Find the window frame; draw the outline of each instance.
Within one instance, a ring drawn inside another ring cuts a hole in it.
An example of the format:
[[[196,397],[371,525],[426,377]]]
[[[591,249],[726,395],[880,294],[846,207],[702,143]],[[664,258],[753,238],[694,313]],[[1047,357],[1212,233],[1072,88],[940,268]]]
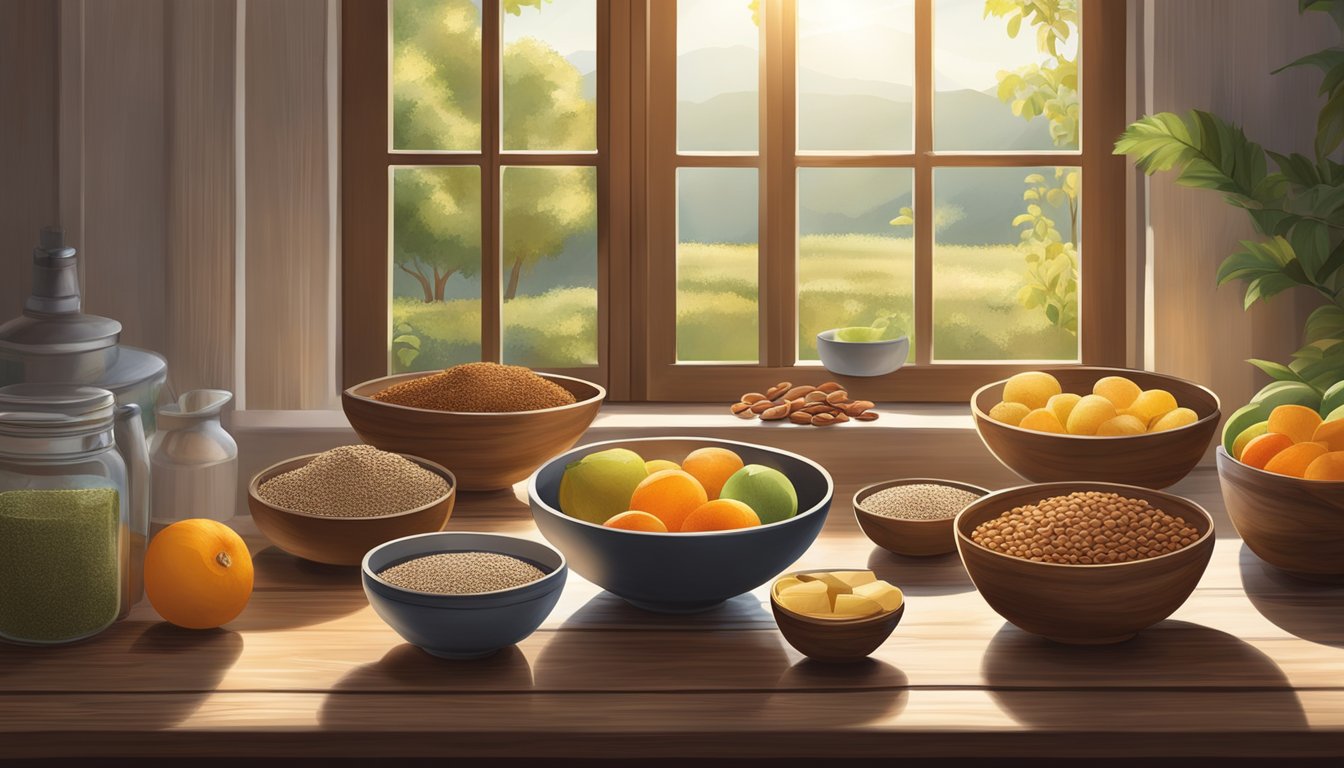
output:
[[[1081,0],[1080,59],[1083,99],[1080,152],[937,152],[933,151],[932,0],[916,0],[915,141],[914,152],[861,154],[803,153],[796,150],[796,0],[762,0],[761,138],[758,156],[725,154],[677,156],[676,147],[676,0],[598,0],[598,153],[503,152],[499,145],[500,0],[483,0],[482,153],[407,153],[388,149],[388,1],[342,3],[341,126],[342,373],[345,387],[387,374],[389,349],[389,166],[479,164],[482,169],[482,359],[499,361],[502,261],[499,252],[499,179],[503,165],[595,165],[598,170],[598,366],[549,370],[603,383],[613,401],[727,401],[777,381],[841,380],[869,399],[889,401],[955,401],[967,399],[977,386],[1042,363],[931,363],[932,312],[921,309],[919,298],[933,295],[933,205],[915,205],[916,360],[892,375],[850,380],[796,359],[797,169],[801,167],[897,167],[913,169],[915,201],[931,200],[934,167],[1018,167],[1065,164],[1083,166],[1079,365],[1125,365],[1128,329],[1125,215],[1125,162],[1110,150],[1125,124],[1126,13],[1123,3]],[[760,176],[760,364],[676,363],[676,167],[756,167]]]

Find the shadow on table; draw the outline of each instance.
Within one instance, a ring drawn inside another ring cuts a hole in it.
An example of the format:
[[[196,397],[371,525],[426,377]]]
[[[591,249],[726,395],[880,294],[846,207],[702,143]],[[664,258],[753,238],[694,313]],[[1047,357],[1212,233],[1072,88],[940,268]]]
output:
[[[776,684],[777,691],[760,710],[760,719],[766,722],[792,714],[797,717],[798,702],[790,695],[815,691],[845,691],[844,699],[835,696],[833,706],[810,708],[806,714],[810,725],[841,727],[871,722],[898,715],[905,709],[908,698],[908,678],[902,670],[885,662],[870,658],[853,663],[831,664],[804,659],[785,671]]]
[[[1174,708],[1217,720],[1220,729],[1299,729],[1308,724],[1301,703],[1286,676],[1272,659],[1234,636],[1196,624],[1167,619],[1126,642],[1103,646],[1076,646],[1060,644],[1026,633],[1006,623],[995,636],[984,654],[981,671],[992,697],[1009,714],[1024,725],[1043,728],[1103,726],[1123,720],[1137,727],[1169,728]],[[1088,702],[1046,701],[1046,694],[1055,691],[1092,693]]]
[[[974,590],[974,586],[957,553],[928,557],[907,557],[895,555],[880,547],[873,547],[867,566],[877,577],[899,587],[906,595],[921,596],[932,596],[962,593]]]
[[[255,593],[251,605],[229,626],[243,631],[266,631],[291,629],[327,622],[355,612],[367,606],[358,566],[340,566],[317,563],[293,556],[271,545],[253,555]],[[295,601],[292,605],[280,605],[277,593],[288,591]]]
[[[185,630],[164,622],[124,621],[113,625],[98,635],[76,644],[39,647],[0,645],[0,692],[26,692],[75,690],[98,693],[163,692],[178,695],[146,697],[137,703],[140,722],[148,728],[174,727],[191,715],[214,690],[241,654],[244,643],[239,633],[223,629],[207,630]]]
[[[1344,584],[1328,584],[1299,579],[1284,573],[1262,561],[1243,543],[1239,556],[1239,562],[1243,588],[1255,609],[1268,620],[1285,631],[1305,640],[1335,647],[1344,647]]]

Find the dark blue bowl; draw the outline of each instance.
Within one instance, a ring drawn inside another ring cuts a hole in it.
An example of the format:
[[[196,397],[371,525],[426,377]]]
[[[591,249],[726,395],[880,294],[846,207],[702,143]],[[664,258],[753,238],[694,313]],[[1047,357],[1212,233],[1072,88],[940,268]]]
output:
[[[775,448],[731,441],[689,437],[670,437],[599,442],[576,448],[548,461],[530,477],[528,491],[534,519],[543,535],[564,553],[578,574],[638,607],[658,612],[681,613],[706,610],[764,584],[794,563],[811,545],[823,527],[833,494],[833,482],[826,470],[812,460]],[[781,471],[793,482],[800,505],[796,517],[768,525],[729,531],[661,534],[608,528],[568,516],[559,511],[558,490],[565,466],[588,454],[616,447],[631,449],[647,460],[664,459],[680,462],[691,450],[714,445],[735,451],[746,464],[761,464]]]
[[[564,555],[544,543],[493,533],[435,532],[396,539],[369,550],[362,562],[362,583],[369,602],[377,614],[407,641],[438,657],[457,659],[479,658],[521,641],[537,629],[557,604],[568,573]],[[520,587],[478,594],[448,595],[421,592],[395,586],[375,575],[386,567],[417,556],[456,551],[483,551],[508,555],[531,561],[547,574],[543,578]]]

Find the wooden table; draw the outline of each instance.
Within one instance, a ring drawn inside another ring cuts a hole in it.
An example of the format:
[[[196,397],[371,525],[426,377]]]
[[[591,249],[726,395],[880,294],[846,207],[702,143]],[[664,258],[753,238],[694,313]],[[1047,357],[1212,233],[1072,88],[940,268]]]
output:
[[[58,648],[0,647],[0,758],[48,756],[544,756],[577,758],[874,756],[1323,756],[1344,754],[1344,589],[1295,582],[1266,569],[1237,539],[1222,509],[1215,473],[1201,468],[1174,489],[1212,510],[1220,533],[1211,564],[1194,597],[1169,620],[1116,647],[1080,648],[1055,645],[1009,627],[980,599],[955,556],[929,560],[899,559],[871,546],[854,524],[848,498],[860,485],[886,477],[934,473],[1000,488],[1016,480],[986,456],[928,438],[881,457],[836,429],[825,437],[787,433],[796,451],[804,439],[837,479],[837,501],[821,537],[799,567],[868,567],[905,589],[909,604],[901,626],[867,663],[831,668],[804,660],[778,635],[762,588],[703,615],[663,616],[634,609],[573,574],[554,614],[532,638],[483,662],[444,662],[403,643],[367,606],[355,570],[304,564],[266,545],[246,518],[239,523],[256,555],[257,587],[248,610],[225,630],[189,633],[161,623],[147,604],[90,643]],[[462,496],[449,528],[538,536],[518,490]]]

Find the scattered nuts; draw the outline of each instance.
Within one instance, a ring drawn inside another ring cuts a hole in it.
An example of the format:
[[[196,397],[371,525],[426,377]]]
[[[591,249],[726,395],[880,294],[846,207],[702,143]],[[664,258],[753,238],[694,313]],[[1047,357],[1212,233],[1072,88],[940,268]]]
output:
[[[766,399],[765,395],[755,392],[751,392],[742,395],[741,402],[749,404],[753,404],[756,402]]]
[[[834,423],[841,423],[846,422],[850,420],[848,416],[844,412],[839,412],[834,415]]]
[[[818,386],[817,390],[827,394],[843,389],[842,385],[833,381],[828,381]]]
[[[818,386],[806,385],[795,386],[790,382],[778,382],[764,392],[750,392],[743,395],[741,401],[730,406],[731,412],[739,418],[749,420],[759,417],[763,420],[772,421],[787,419],[793,423],[823,426],[855,420],[862,421],[875,421],[879,415],[871,410],[875,403],[865,400],[851,401],[849,394],[839,382],[829,381]]]
[[[784,396],[785,399],[790,400],[799,399],[804,397],[809,393],[816,390],[816,387],[809,385],[801,385],[791,388]]]
[[[778,398],[792,388],[791,382],[781,382],[772,387],[766,392],[765,396],[767,399],[774,400]]]
[[[814,426],[827,426],[835,423],[835,417],[829,413],[819,413],[811,417],[811,424]]]
[[[807,394],[804,398],[807,403],[825,402],[827,394],[818,390]]]
[[[856,417],[874,407],[874,403],[870,401],[855,401],[845,405],[843,408],[846,414],[852,417]]]
[[[767,421],[785,419],[790,413],[788,404],[783,404],[771,407],[760,414],[760,418]]]
[[[826,394],[825,398],[826,402],[834,405],[844,403],[848,401],[848,393],[842,389]]]
[[[733,414],[743,418],[750,418],[754,415],[750,411],[750,405],[746,401],[735,403],[729,407]],[[744,411],[747,415],[743,416]]]
[[[833,413],[835,409],[823,402],[811,404],[803,408],[802,412],[814,415],[822,413]]]
[[[813,415],[802,412],[794,412],[789,415],[789,420],[796,424],[810,425]]]
[[[752,412],[758,415],[771,408],[774,407],[774,403],[766,399],[761,399],[749,405]]]
[[[803,409],[806,404],[803,398],[799,397],[788,402],[790,409],[790,413],[793,413]]]
[[[854,417],[857,421],[876,421],[879,417],[878,412],[869,410],[861,413]]]

